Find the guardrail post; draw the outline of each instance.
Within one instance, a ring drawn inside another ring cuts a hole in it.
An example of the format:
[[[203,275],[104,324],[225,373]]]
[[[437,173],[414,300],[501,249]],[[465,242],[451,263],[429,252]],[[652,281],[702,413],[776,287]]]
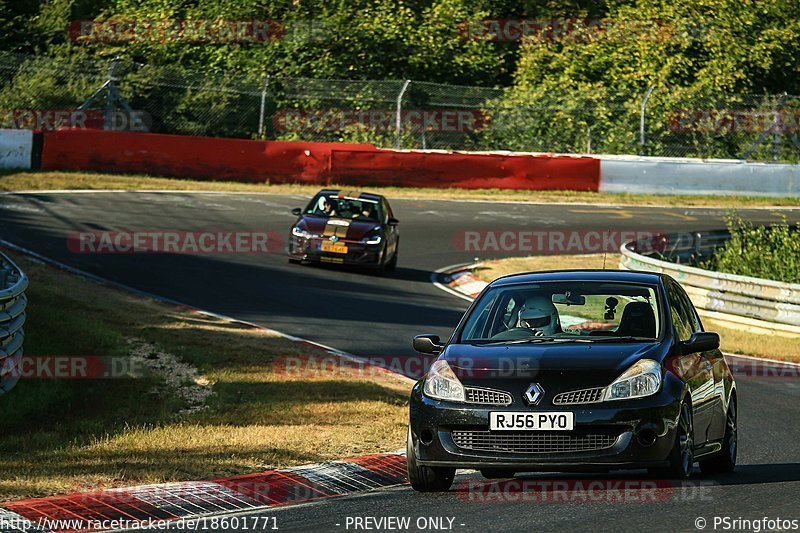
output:
[[[586,152],[588,156],[592,153],[591,150],[591,126],[587,124],[587,145]]]
[[[263,140],[264,136],[264,120],[265,110],[266,96],[269,85],[270,77],[269,75],[266,75],[262,82],[261,96],[260,103],[259,121],[258,130],[258,138]]]
[[[406,79],[401,90],[398,95],[397,99],[396,114],[396,148],[399,150],[401,147],[402,119],[401,120],[402,104],[402,99],[411,81]]]
[[[641,104],[640,117],[640,155],[644,155],[644,151],[646,142],[645,125],[645,116],[646,106],[649,99],[655,87],[651,85],[647,90],[645,94]]]

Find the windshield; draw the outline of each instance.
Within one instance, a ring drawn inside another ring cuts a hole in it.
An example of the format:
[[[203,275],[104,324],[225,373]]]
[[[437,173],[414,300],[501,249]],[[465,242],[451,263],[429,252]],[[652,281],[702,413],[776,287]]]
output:
[[[495,287],[486,292],[473,309],[461,333],[461,342],[480,343],[528,342],[570,340],[590,342],[616,339],[620,340],[657,339],[661,330],[659,305],[655,286],[602,281],[578,281],[574,282],[543,282]]]
[[[378,200],[334,194],[320,194],[315,197],[307,207],[305,213],[330,218],[340,218],[379,222],[381,218],[380,206]]]

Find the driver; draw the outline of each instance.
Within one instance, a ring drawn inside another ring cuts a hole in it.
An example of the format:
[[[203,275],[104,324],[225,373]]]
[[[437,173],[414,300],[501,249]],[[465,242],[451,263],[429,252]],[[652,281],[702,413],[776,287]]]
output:
[[[367,203],[363,203],[361,211],[359,214],[354,215],[354,217],[358,217],[366,219],[373,219],[373,207]]]
[[[527,299],[520,311],[518,326],[534,330],[537,335],[552,335],[561,331],[559,316],[556,308],[550,299],[540,296],[536,296]]]
[[[335,208],[334,208],[330,199],[325,197],[318,202],[318,206],[317,210],[319,215],[331,217],[335,217],[337,213]]]

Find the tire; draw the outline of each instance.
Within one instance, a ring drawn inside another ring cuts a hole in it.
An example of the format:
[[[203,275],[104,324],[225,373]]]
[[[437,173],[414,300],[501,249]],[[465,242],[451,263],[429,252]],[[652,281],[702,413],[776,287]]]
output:
[[[416,458],[412,441],[410,428],[409,426],[407,441],[407,467],[409,480],[413,489],[420,492],[443,492],[448,491],[452,484],[455,474],[455,468],[432,467],[420,466],[416,464]]]
[[[722,450],[713,456],[705,460],[700,461],[700,467],[702,472],[711,474],[728,473],[733,472],[736,466],[738,447],[738,432],[737,421],[738,417],[736,396],[732,396],[726,416],[726,429],[723,441]]]
[[[388,262],[384,264],[382,268],[382,272],[387,273],[395,272],[396,268],[398,259],[398,254],[396,251],[392,258]]]
[[[649,472],[653,475],[667,479],[674,479],[678,480],[687,479],[691,476],[694,465],[694,459],[693,448],[694,444],[693,433],[693,423],[691,405],[687,402],[682,402],[678,426],[676,432],[676,438],[672,449],[668,457],[669,465],[665,468],[660,468],[650,469]]]
[[[293,264],[301,264],[302,261],[298,259],[290,258],[288,259],[288,263]]]
[[[516,472],[498,469],[481,469],[480,472],[482,476],[487,479],[506,479],[513,478]]]

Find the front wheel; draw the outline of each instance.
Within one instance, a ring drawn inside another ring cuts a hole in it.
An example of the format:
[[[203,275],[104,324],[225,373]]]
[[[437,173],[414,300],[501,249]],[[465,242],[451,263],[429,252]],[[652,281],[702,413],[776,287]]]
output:
[[[394,272],[397,266],[399,250],[399,236],[395,244],[394,254],[391,259],[383,265],[381,269],[383,273],[387,273]]]
[[[666,468],[650,469],[651,474],[669,479],[687,479],[691,476],[694,465],[694,458],[693,449],[694,445],[693,436],[693,420],[691,407],[688,402],[684,402],[681,407],[675,442],[668,458],[669,464]]]
[[[409,426],[407,440],[407,467],[409,480],[413,489],[420,492],[444,492],[448,490],[452,484],[455,474],[455,468],[435,467],[430,467],[417,465],[413,444],[411,436],[411,431]]]
[[[702,473],[711,473],[711,474],[732,472],[736,467],[738,447],[737,408],[737,404],[735,396],[731,399],[726,417],[726,428],[721,451],[710,458],[699,462]]]

